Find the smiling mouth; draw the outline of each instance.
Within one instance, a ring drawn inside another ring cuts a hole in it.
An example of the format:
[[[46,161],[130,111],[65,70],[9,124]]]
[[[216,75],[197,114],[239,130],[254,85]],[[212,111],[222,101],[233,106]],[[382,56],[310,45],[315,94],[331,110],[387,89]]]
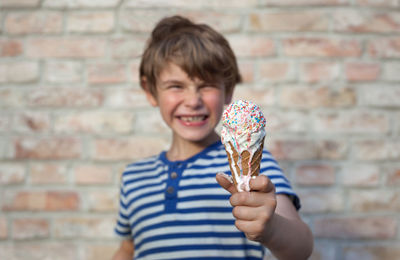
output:
[[[180,116],[179,119],[185,122],[191,123],[192,122],[200,122],[206,120],[208,116],[207,115],[204,115],[200,116]]]

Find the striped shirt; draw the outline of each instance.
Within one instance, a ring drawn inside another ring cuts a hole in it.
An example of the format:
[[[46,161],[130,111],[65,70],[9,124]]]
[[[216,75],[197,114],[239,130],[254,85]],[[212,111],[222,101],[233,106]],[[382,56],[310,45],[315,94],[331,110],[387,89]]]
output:
[[[263,259],[264,249],[259,243],[248,240],[243,233],[234,226],[234,218],[232,214],[232,207],[229,202],[230,194],[216,183],[215,174],[222,171],[230,175],[229,162],[222,142],[216,142],[196,155],[184,161],[168,161],[165,151],[156,156],[128,165],[122,177],[120,196],[120,210],[115,230],[118,235],[126,239],[133,239],[135,247],[134,259]],[[300,207],[298,198],[276,162],[268,151],[264,150],[260,173],[268,176],[274,184],[277,194],[287,194],[292,197],[296,209]]]

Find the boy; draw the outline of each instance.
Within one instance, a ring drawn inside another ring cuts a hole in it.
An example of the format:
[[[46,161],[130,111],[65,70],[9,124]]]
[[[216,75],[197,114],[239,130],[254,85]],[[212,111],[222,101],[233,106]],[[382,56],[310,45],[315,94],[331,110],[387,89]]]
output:
[[[226,39],[207,25],[193,23],[182,17],[176,16],[162,19],[154,29],[142,58],[140,69],[141,84],[151,105],[159,107],[163,119],[172,131],[172,142],[169,150],[160,154],[132,164],[127,167],[121,180],[120,212],[115,232],[124,239],[113,260],[151,259],[263,259],[265,246],[279,259],[306,259],[312,252],[312,237],[309,229],[300,218],[296,211],[299,207],[299,201],[270,153],[264,150],[261,165],[260,176],[250,182],[251,192],[238,192],[226,174],[230,172],[225,150],[215,129],[222,115],[224,104],[230,103],[235,85],[241,81],[235,57]]]

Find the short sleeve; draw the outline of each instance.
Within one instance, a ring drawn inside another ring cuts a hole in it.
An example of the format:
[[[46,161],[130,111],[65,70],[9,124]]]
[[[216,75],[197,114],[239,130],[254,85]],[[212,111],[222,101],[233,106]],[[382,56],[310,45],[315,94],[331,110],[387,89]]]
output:
[[[275,186],[276,194],[283,194],[288,195],[296,209],[299,210],[301,206],[299,198],[292,188],[288,179],[284,175],[282,170],[275,159],[273,157],[270,152],[264,149],[261,162],[260,169],[260,174],[266,175],[271,181]]]
[[[125,193],[123,181],[121,180],[120,194],[119,209],[119,213],[117,218],[117,222],[115,228],[115,232],[120,238],[125,239],[130,239],[132,238],[131,233],[131,229],[127,208],[128,203],[127,202],[126,193]]]

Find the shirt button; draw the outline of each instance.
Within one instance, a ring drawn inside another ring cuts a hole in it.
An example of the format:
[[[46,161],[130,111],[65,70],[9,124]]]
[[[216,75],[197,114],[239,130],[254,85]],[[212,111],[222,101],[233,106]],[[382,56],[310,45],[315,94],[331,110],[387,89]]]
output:
[[[178,176],[179,175],[175,172],[173,172],[172,171],[171,176],[172,179],[176,179]]]
[[[167,189],[167,193],[171,194],[174,193],[175,190],[174,189],[172,186],[169,186]]]

